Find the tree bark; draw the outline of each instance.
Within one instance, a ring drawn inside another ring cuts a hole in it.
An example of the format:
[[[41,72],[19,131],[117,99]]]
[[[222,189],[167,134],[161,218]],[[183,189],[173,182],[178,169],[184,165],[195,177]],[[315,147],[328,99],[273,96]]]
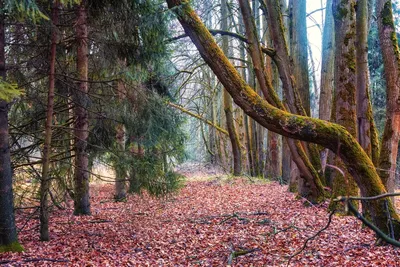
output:
[[[393,21],[392,4],[391,0],[376,0],[376,8],[378,25],[379,37],[382,52],[384,67],[384,74],[386,82],[386,98],[387,102],[386,115],[386,122],[382,139],[379,162],[379,174],[388,192],[390,193],[394,192],[395,186],[395,182],[396,162],[398,150],[400,126],[400,55],[397,38]]]
[[[12,251],[15,252],[23,250],[18,241],[15,223],[13,197],[12,176],[10,152],[9,139],[8,117],[9,105],[6,101],[0,99],[0,193],[0,252]],[[6,78],[5,38],[5,17],[2,12],[0,15],[0,76],[2,80],[1,82],[5,82]],[[4,2],[0,0],[0,6],[4,8]]]
[[[77,65],[76,65],[79,82],[78,83],[78,87],[75,91],[74,100],[75,105],[74,109],[75,123],[74,128],[75,164],[74,176],[75,186],[74,215],[86,215],[90,214],[89,183],[88,160],[87,148],[88,130],[89,123],[87,110],[89,102],[88,91],[88,39],[87,16],[86,1],[82,0],[77,9],[77,18],[75,27],[77,47]]]
[[[223,92],[224,109],[226,120],[226,126],[229,134],[229,138],[231,143],[233,158],[233,176],[239,176],[242,172],[242,167],[241,165],[242,161],[242,157],[241,146],[240,146],[238,134],[237,134],[234,122],[233,113],[232,101],[231,97],[224,87]],[[221,0],[221,27],[223,31],[228,31],[228,13],[227,0]],[[229,50],[229,42],[226,36],[222,36],[222,49],[225,54],[228,54]]]
[[[43,158],[42,173],[40,191],[40,241],[48,241],[50,238],[48,224],[48,196],[50,188],[50,182],[49,173],[51,150],[52,131],[54,107],[55,74],[56,53],[57,43],[57,38],[58,36],[57,31],[59,7],[59,3],[57,0],[52,4],[51,25],[52,30],[51,35],[50,58],[49,85],[46,116],[45,129],[45,136],[43,152]]]
[[[116,175],[115,188],[115,192],[114,199],[117,201],[125,201],[127,194],[127,185],[126,181],[128,180],[128,176],[127,172],[124,167],[119,167],[120,163],[116,163],[115,170]],[[124,123],[118,123],[116,127],[116,141],[118,149],[121,153],[125,153],[126,131]],[[122,80],[119,80],[117,85],[118,91],[118,99],[121,103],[126,97],[126,93],[125,86]],[[124,66],[126,64],[121,64]]]
[[[355,1],[351,0],[333,0],[333,13],[335,24],[335,85],[335,122],[344,127],[353,137],[357,138],[356,107],[356,63],[355,46],[356,34],[355,30],[356,24],[355,7]],[[332,199],[344,195],[358,195],[358,190],[357,185],[352,177],[345,171],[345,178],[340,172],[334,171],[333,182],[333,190]],[[337,152],[335,163],[337,167],[342,168],[343,164],[339,158],[341,151],[340,147],[338,147],[339,152]],[[338,202],[331,202],[330,208],[337,207]]]
[[[307,35],[306,12],[306,0],[290,0],[289,3],[290,16],[289,14],[290,22],[290,47],[291,53],[290,55],[293,62],[293,74],[295,78],[296,82],[296,87],[299,93],[301,99],[302,107],[304,108],[306,116],[310,116],[310,101],[308,63],[308,44]]]
[[[360,0],[357,2],[356,23],[356,53],[357,93],[356,97],[357,109],[357,125],[358,129],[357,134],[358,140],[360,144],[372,159],[374,163],[377,163],[379,150],[378,140],[375,125],[373,119],[372,108],[369,93],[368,53],[369,14],[368,9],[368,0]]]
[[[323,120],[329,121],[331,118],[332,103],[334,76],[334,23],[332,11],[332,0],[327,0],[326,5],[326,9],[325,21],[323,29],[322,48],[321,76],[320,90],[319,107],[319,118]],[[322,169],[325,174],[325,167],[327,163],[328,157],[328,149],[321,150],[320,156],[322,165]],[[326,180],[326,174],[325,177]]]
[[[266,128],[285,136],[319,144],[339,154],[350,173],[354,178],[359,186],[363,196],[374,196],[387,192],[374,168],[370,168],[372,162],[352,135],[342,126],[317,119],[289,113],[276,108],[262,98],[242,79],[237,71],[220,49],[197,15],[187,1],[177,0],[167,0],[169,8],[173,10],[185,31],[197,48],[202,57],[231,95],[237,105],[241,107],[246,113]],[[389,211],[383,209],[385,200],[378,200],[368,207],[374,223],[384,232],[388,234],[387,221],[389,217],[393,219],[396,237],[400,236],[400,229],[399,218],[391,201],[388,201]]]

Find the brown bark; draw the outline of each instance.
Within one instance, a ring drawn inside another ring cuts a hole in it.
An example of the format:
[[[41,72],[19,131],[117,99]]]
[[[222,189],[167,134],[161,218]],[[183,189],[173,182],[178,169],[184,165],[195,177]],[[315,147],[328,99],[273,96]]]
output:
[[[48,219],[48,197],[50,186],[49,172],[51,151],[52,129],[53,121],[54,101],[55,79],[55,69],[56,57],[57,39],[58,35],[57,33],[58,15],[60,6],[58,1],[55,1],[52,6],[51,24],[52,27],[50,53],[50,63],[48,95],[45,128],[45,136],[43,152],[43,158],[42,173],[40,191],[40,241],[47,241],[51,238],[49,236]]]
[[[357,138],[356,117],[356,73],[355,42],[356,38],[355,27],[356,20],[354,7],[355,3],[353,0],[333,0],[333,13],[335,24],[335,103],[335,122],[344,127],[353,137]],[[333,190],[332,199],[344,195],[358,195],[358,188],[353,178],[345,171],[345,178],[340,172],[334,171],[333,182]],[[338,147],[339,152],[334,151],[336,155],[335,165],[341,168],[343,164],[339,158],[341,151],[340,147]],[[338,202],[331,202],[330,208],[337,207]]]
[[[333,88],[334,76],[334,24],[332,12],[332,0],[327,0],[326,7],[326,13],[324,26],[323,30],[322,49],[321,76],[320,94],[319,105],[319,118],[323,120],[330,120],[331,115],[332,103]]]
[[[357,134],[359,142],[366,152],[372,159],[375,165],[377,163],[379,150],[377,134],[375,125],[373,119],[371,102],[369,92],[368,53],[368,43],[369,21],[368,0],[359,0],[357,3],[356,26],[356,62],[357,84],[357,97],[356,101],[357,105],[357,125],[358,129]]]
[[[306,13],[306,0],[289,0],[289,8],[290,12],[289,16],[290,20],[290,43],[291,57],[293,64],[293,73],[296,83],[296,87],[299,93],[301,100],[302,106],[304,109],[306,115],[310,116],[310,101],[308,63],[308,43],[307,36]]]
[[[286,99],[290,99],[288,105],[289,109],[293,109],[295,112],[305,114],[301,104],[301,100],[297,92],[293,75],[291,71],[291,66],[286,45],[284,38],[284,32],[282,26],[282,18],[280,11],[280,7],[278,2],[272,3],[271,2],[263,6],[264,12],[268,14],[267,20],[270,25],[270,34],[273,40],[273,44],[275,48],[275,53],[273,59],[276,64],[282,81]],[[251,10],[247,1],[239,1],[246,30],[246,34],[249,45],[249,49],[257,79],[260,85],[265,87],[262,91],[266,99],[279,108],[285,111],[285,108],[277,96],[272,86],[271,82],[266,75],[263,57],[258,39],[257,33],[253,19],[251,15]],[[307,192],[304,196],[315,202],[322,200],[324,195],[322,185],[318,173],[313,166],[314,160],[310,161],[303,147],[298,141],[288,140],[289,145],[293,160],[301,172],[302,176],[310,186],[310,192]],[[280,13],[266,12],[271,9],[272,4],[274,10]]]
[[[334,66],[334,23],[332,11],[332,0],[327,0],[326,5],[326,12],[324,25],[323,30],[322,46],[321,79],[320,87],[319,110],[319,118],[323,120],[329,121],[331,118],[332,102],[333,98]],[[327,149],[323,149],[320,154],[322,169],[325,174],[326,183],[329,185],[330,183],[327,178],[325,171],[325,167],[327,163],[329,153]],[[331,169],[327,171],[330,173]]]
[[[82,0],[77,9],[77,18],[75,26],[77,49],[77,55],[76,66],[79,82],[74,97],[75,106],[74,111],[75,120],[74,131],[75,161],[74,179],[75,185],[74,214],[77,215],[86,215],[90,214],[89,183],[88,160],[87,148],[88,128],[89,124],[87,107],[88,108],[88,53],[88,37],[87,16],[86,1]]]
[[[395,186],[395,182],[396,162],[398,150],[400,126],[400,55],[397,38],[393,21],[392,6],[392,2],[389,0],[376,0],[376,8],[380,43],[381,47],[384,65],[384,74],[386,82],[387,99],[386,120],[381,146],[379,162],[379,173],[383,183],[384,183],[389,193],[394,192]]]
[[[224,109],[226,120],[226,124],[232,149],[233,159],[233,176],[239,176],[242,172],[242,165],[241,167],[242,159],[242,155],[241,148],[238,135],[236,131],[234,121],[233,114],[232,99],[228,92],[223,87],[223,93]],[[221,0],[221,15],[222,19],[221,22],[221,26],[223,31],[228,31],[228,15],[227,0]],[[227,36],[223,36],[222,41],[222,49],[225,54],[228,54],[229,50],[229,44]]]
[[[15,222],[13,197],[12,176],[9,140],[8,115],[9,105],[10,104],[0,98],[0,193],[0,252],[13,251],[22,251],[23,249],[18,242]],[[5,18],[3,12],[0,15],[0,74],[1,82],[5,82],[6,78],[5,38]],[[0,6],[4,7],[4,2],[0,0]]]
[[[117,162],[115,171],[116,175],[115,188],[115,192],[114,199],[117,201],[125,201],[127,194],[127,187],[126,182],[128,178],[127,172],[123,169],[119,168]],[[116,127],[116,141],[118,148],[119,152],[125,153],[125,149],[126,133],[125,124],[119,123]],[[125,86],[122,80],[119,80],[117,85],[118,89],[118,98],[121,103],[124,100],[126,96]],[[121,65],[125,66],[125,62]]]
[[[285,136],[319,144],[338,153],[346,165],[347,169],[357,182],[361,190],[363,196],[375,196],[386,192],[384,187],[375,169],[370,167],[372,162],[355,139],[344,127],[328,122],[289,113],[276,108],[263,99],[242,79],[237,71],[223,53],[187,1],[177,0],[167,0],[169,8],[174,10],[183,28],[197,48],[202,57],[231,95],[236,103],[250,116],[266,128]],[[399,218],[391,201],[388,202],[389,212],[383,211],[384,200],[377,202],[369,206],[369,210],[376,225],[385,232],[388,232],[387,226],[388,214],[394,219],[396,237],[400,236],[400,226],[398,222]]]

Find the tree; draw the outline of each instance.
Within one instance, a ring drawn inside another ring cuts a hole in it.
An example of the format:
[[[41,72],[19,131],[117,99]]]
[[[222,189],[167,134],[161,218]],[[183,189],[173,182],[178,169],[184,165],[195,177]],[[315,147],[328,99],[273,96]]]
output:
[[[355,30],[356,19],[354,5],[354,1],[350,1],[334,0],[332,6],[335,25],[335,62],[334,83],[335,89],[334,96],[335,114],[333,114],[336,123],[343,126],[353,137],[357,138],[356,117],[356,71],[355,42],[356,34]],[[332,197],[335,198],[342,195],[358,195],[358,188],[351,176],[346,172],[344,176],[339,172],[334,172],[333,192]],[[340,159],[340,148],[337,148],[335,163],[336,166],[342,166]],[[331,205],[335,206],[337,203],[331,201]]]
[[[331,150],[341,157],[348,171],[353,177],[360,189],[362,196],[374,196],[387,192],[375,169],[371,168],[372,162],[354,137],[344,127],[328,122],[304,116],[292,114],[275,107],[255,93],[251,87],[243,80],[215,42],[212,36],[202,23],[187,1],[177,0],[167,0],[168,7],[173,10],[186,33],[196,46],[202,57],[231,95],[236,103],[250,116],[266,128],[285,136],[319,144]],[[383,232],[388,233],[387,221],[389,218],[394,219],[393,224],[396,238],[400,236],[400,229],[399,218],[390,200],[378,200],[367,207],[373,221]],[[388,203],[388,210],[382,209],[384,203]]]
[[[390,192],[394,192],[395,181],[396,163],[398,151],[398,146],[400,138],[400,82],[399,78],[400,72],[400,54],[393,19],[392,6],[392,2],[387,0],[376,0],[376,10],[378,17],[379,40],[383,58],[384,66],[384,74],[386,82],[386,99],[387,103],[386,114],[386,122],[382,139],[379,161],[379,174],[387,190]]]
[[[74,95],[74,114],[75,118],[74,133],[75,161],[74,175],[75,189],[74,210],[74,214],[79,215],[87,215],[91,213],[90,209],[89,188],[89,179],[88,164],[87,143],[89,126],[88,109],[89,102],[88,89],[88,36],[87,13],[87,1],[83,0],[76,9],[76,20],[75,27],[77,47],[76,62],[76,69],[78,82],[77,85],[78,87]]]
[[[319,109],[319,118],[323,120],[329,121],[331,118],[332,101],[334,76],[334,32],[334,23],[332,11],[332,0],[327,0],[326,5],[326,12],[324,25],[323,30],[322,45],[322,49],[321,76],[320,90]],[[324,171],[327,162],[328,154],[328,149],[321,150],[321,157],[322,167]]]
[[[234,122],[233,113],[232,101],[231,97],[223,87],[223,98],[227,129],[229,133],[229,138],[231,142],[232,151],[233,157],[233,175],[237,176],[241,174],[242,170],[241,164],[242,162],[242,157],[241,146],[239,140],[238,134],[237,134]],[[221,25],[222,31],[228,31],[228,13],[227,0],[221,0]],[[222,48],[225,54],[229,54],[229,43],[226,35],[222,39]]]
[[[40,239],[43,241],[47,241],[50,239],[48,225],[48,195],[50,187],[49,178],[49,173],[51,150],[52,129],[54,108],[55,82],[55,65],[56,61],[57,35],[57,31],[56,27],[58,23],[59,2],[56,0],[52,5],[51,11],[52,9],[51,20],[52,28],[50,52],[50,67],[49,76],[48,95],[45,128],[45,136],[44,140],[42,173],[40,191]]]
[[[1,96],[0,103],[0,183],[0,191],[2,192],[0,195],[0,252],[9,251],[23,251],[22,247],[19,245],[17,237],[14,215],[13,195],[12,184],[12,177],[9,140],[8,115],[10,104]],[[7,89],[6,76],[5,40],[5,15],[3,9],[0,18],[0,73],[1,79],[0,84],[3,90]],[[5,2],[1,1],[0,4],[3,8]]]

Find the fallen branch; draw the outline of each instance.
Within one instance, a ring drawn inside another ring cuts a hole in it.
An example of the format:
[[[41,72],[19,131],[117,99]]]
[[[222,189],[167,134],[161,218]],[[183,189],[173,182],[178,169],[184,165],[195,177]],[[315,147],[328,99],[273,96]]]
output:
[[[221,221],[219,224],[222,224],[234,218],[236,218],[241,221],[248,221],[246,222],[250,221],[246,218],[239,217],[238,213],[233,213],[233,214]]]
[[[359,213],[355,207],[347,200],[345,203],[347,206],[349,211],[355,215],[355,217],[362,221],[364,224],[365,225],[376,233],[381,239],[387,243],[392,245],[396,247],[400,247],[400,242],[392,238],[391,238],[383,232],[377,227]],[[389,194],[384,194],[387,195]]]
[[[231,249],[231,252],[228,258],[227,264],[228,266],[232,265],[233,259],[237,258],[237,257],[246,255],[260,250],[259,248],[256,248],[252,249],[243,249],[235,251],[236,250]]]
[[[316,237],[321,233],[328,228],[332,220],[332,216],[333,216],[336,210],[333,210],[329,215],[328,221],[326,225],[312,236],[307,239],[306,240],[303,245],[301,249],[289,257],[287,265],[288,267],[292,258],[298,255],[303,252],[307,245],[307,243]]]
[[[100,219],[96,220],[93,220],[88,222],[93,224],[97,223],[103,223],[114,222],[112,220]]]
[[[383,194],[370,197],[348,197],[340,196],[333,201],[340,201],[355,200],[376,200],[388,197],[395,196],[400,196],[400,193],[387,193]]]
[[[26,263],[29,262],[37,262],[41,261],[58,262],[69,262],[69,260],[65,259],[58,259],[42,258],[33,258],[29,259],[26,259],[22,261]]]

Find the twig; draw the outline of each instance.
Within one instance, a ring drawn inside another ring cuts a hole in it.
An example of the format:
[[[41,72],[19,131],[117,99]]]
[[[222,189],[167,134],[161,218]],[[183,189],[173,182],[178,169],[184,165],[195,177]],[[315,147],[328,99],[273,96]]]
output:
[[[333,201],[338,201],[355,200],[377,200],[383,198],[394,196],[400,196],[400,193],[387,193],[383,194],[370,197],[348,197],[340,196]]]
[[[234,248],[231,248],[231,252],[228,258],[227,263],[228,266],[232,265],[233,259],[237,258],[237,257],[246,255],[247,254],[255,252],[260,250],[260,248],[248,249],[249,250],[245,249],[238,250],[236,251],[232,249]]]
[[[246,222],[250,221],[246,218],[239,217],[238,213],[233,213],[233,214],[221,221],[219,224],[222,224],[231,219],[236,218],[241,221],[248,221]]]
[[[0,265],[5,264],[16,262],[16,260],[2,260],[4,261],[0,261]]]
[[[65,259],[58,259],[42,258],[33,258],[29,259],[26,259],[22,261],[25,262],[37,262],[42,261],[59,262],[69,262],[69,260]]]
[[[326,225],[312,236],[307,239],[304,243],[301,249],[289,257],[287,265],[288,267],[292,258],[298,255],[303,252],[306,247],[308,242],[316,237],[321,233],[328,228],[332,220],[332,217],[336,211],[335,208],[329,215],[328,221]]]
[[[92,224],[97,223],[103,223],[114,222],[112,220],[100,219],[98,220],[94,220],[88,222],[90,223],[94,223]]]

